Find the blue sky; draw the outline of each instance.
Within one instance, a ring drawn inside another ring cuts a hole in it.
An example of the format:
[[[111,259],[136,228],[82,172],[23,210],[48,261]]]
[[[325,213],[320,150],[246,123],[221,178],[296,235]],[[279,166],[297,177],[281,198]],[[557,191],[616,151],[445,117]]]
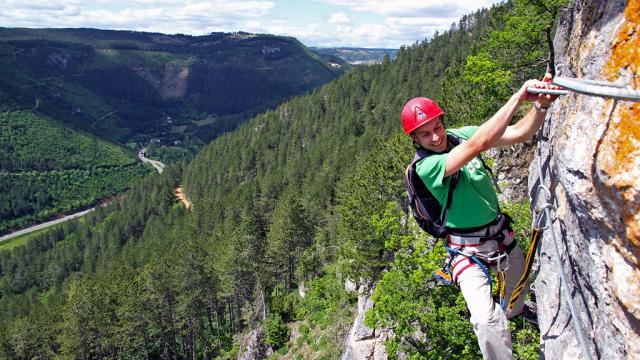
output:
[[[434,0],[421,1],[411,0],[384,1],[380,0],[225,0],[188,0],[184,1],[164,0],[99,0],[95,1],[73,0],[3,0],[0,4],[0,27],[90,27],[94,28],[161,32],[169,34],[179,33],[201,35],[216,31],[243,31],[293,36],[309,46],[341,46],[398,48],[401,44],[409,44],[429,38],[436,30],[443,31],[465,14],[501,1],[491,0],[468,0],[458,1]]]

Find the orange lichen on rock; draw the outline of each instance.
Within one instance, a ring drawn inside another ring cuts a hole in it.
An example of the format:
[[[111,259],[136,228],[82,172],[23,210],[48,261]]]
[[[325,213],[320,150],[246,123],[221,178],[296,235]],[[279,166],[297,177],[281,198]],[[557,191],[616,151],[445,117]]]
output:
[[[632,315],[636,320],[640,319],[640,310],[638,306],[640,298],[640,288],[637,284],[640,279],[640,109],[640,103],[636,102],[618,101],[614,112],[605,111],[609,125],[601,141],[597,155],[597,166],[607,174],[603,182],[610,199],[619,204],[613,206],[611,214],[615,214],[621,222],[611,219],[621,227],[617,241],[612,241],[612,250],[606,258],[608,266],[611,270],[611,289],[628,314]],[[625,21],[621,27],[616,40],[612,42],[611,55],[603,70],[604,77],[612,81],[622,76],[631,81],[631,86],[638,90],[640,86],[640,0],[629,0],[625,12]]]
[[[606,172],[610,178],[607,184],[620,192],[622,203],[622,217],[626,227],[626,240],[631,242],[637,249],[640,245],[640,171],[637,166],[640,158],[640,103],[619,102],[617,111],[613,115],[609,128],[604,138],[603,148],[612,153],[606,154],[598,154],[599,164]],[[604,76],[613,81],[624,72],[631,76],[631,86],[637,89],[640,85],[640,0],[629,0],[625,12],[625,21],[620,30],[617,39],[613,42],[611,56],[603,70]]]
[[[633,177],[633,175],[640,176],[640,172],[638,169],[638,160],[640,157],[640,102],[623,108],[620,113],[620,121],[617,125],[619,133],[615,162],[618,171],[623,171]],[[623,212],[623,216],[627,229],[627,239],[633,242],[636,246],[640,246],[640,200],[638,199],[640,191],[638,187],[640,180],[639,178],[632,179],[630,184],[623,184],[630,187],[625,189],[622,194],[624,205]]]
[[[625,21],[618,35],[618,38],[613,42],[611,56],[607,64],[604,69],[605,74],[610,80],[614,80],[618,75],[619,70],[623,68],[629,68],[634,77],[634,87],[638,88],[638,81],[640,66],[640,0],[629,0],[625,12]]]

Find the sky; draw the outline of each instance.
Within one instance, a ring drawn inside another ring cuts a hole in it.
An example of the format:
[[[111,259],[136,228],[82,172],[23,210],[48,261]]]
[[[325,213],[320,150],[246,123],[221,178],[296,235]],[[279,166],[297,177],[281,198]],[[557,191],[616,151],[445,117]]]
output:
[[[499,0],[401,0],[393,1],[371,0],[202,0],[94,0],[1,0],[0,5],[0,27],[24,27],[37,28],[84,27],[106,29],[144,31],[177,34],[203,35],[213,32],[226,32],[239,31],[294,36],[308,46],[325,47],[347,46],[377,48],[397,48],[430,38],[436,30],[441,32],[446,30],[463,15],[499,2]]]

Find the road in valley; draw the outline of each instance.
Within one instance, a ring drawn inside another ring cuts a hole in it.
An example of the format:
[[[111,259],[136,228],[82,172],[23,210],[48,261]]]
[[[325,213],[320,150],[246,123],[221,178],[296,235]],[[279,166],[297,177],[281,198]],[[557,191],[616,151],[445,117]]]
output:
[[[70,220],[87,214],[95,210],[95,207],[75,213],[50,221],[32,226],[27,228],[4,235],[0,237],[0,242],[1,242],[38,230]],[[154,160],[149,159],[145,157],[146,148],[142,148],[138,153],[139,159],[143,162],[150,163],[160,174],[164,169],[165,165],[161,162]]]
[[[149,159],[145,157],[146,148],[143,148],[139,150],[138,155],[139,159],[143,162],[151,164],[158,172],[158,173],[162,173],[163,169],[164,171],[165,164],[159,161]]]
[[[0,237],[0,242],[2,242],[25,234],[45,228],[54,225],[76,218],[82,216],[96,210],[95,207],[65,216],[61,218],[50,221],[32,226]]]

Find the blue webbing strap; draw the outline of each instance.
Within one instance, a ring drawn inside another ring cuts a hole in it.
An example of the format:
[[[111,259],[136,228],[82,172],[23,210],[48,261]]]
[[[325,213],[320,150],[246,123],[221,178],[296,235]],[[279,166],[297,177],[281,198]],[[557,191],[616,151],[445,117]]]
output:
[[[480,260],[475,256],[470,256],[466,255],[455,249],[453,249],[445,245],[445,249],[449,252],[450,256],[450,260],[451,259],[455,256],[451,254],[458,254],[469,258],[475,262],[481,269],[487,277],[489,284],[490,288],[492,288],[492,279],[491,279],[489,271],[486,265]],[[451,273],[450,262],[448,268],[449,273]]]

